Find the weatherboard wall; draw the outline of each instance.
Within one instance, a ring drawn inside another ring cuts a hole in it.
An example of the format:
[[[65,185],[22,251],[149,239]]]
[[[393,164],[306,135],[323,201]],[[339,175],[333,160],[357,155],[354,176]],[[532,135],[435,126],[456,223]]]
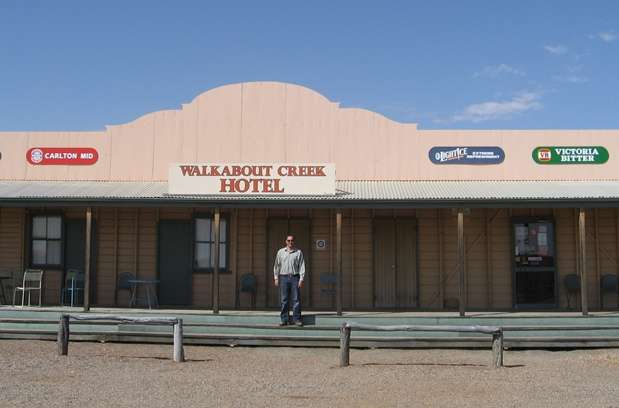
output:
[[[417,227],[418,306],[423,309],[440,310],[457,308],[458,292],[456,215],[449,209],[383,210],[347,210],[343,211],[342,237],[343,303],[346,309],[366,310],[374,308],[375,282],[372,222],[376,217],[415,218]],[[327,239],[327,250],[319,250],[312,246],[306,252],[308,259],[308,295],[303,300],[305,307],[311,309],[333,309],[335,296],[323,290],[319,275],[335,273],[335,210],[323,209],[230,209],[221,214],[230,221],[230,271],[220,273],[220,296],[222,309],[274,307],[271,268],[267,246],[267,228],[269,218],[305,218],[310,220],[310,240]],[[466,286],[469,310],[507,310],[512,308],[513,294],[511,219],[516,216],[553,218],[555,222],[558,301],[558,308],[567,308],[567,295],[563,283],[565,275],[578,273],[577,210],[568,208],[554,209],[473,209],[465,217]],[[157,278],[158,220],[191,220],[195,214],[209,213],[210,208],[98,208],[93,212],[96,225],[95,249],[96,257],[94,304],[101,306],[128,306],[128,292],[115,289],[119,273],[130,272],[140,278]],[[601,308],[600,281],[603,274],[618,274],[617,253],[619,224],[616,209],[587,209],[587,268],[589,304],[591,309]],[[0,269],[14,273],[24,269],[29,258],[27,240],[29,215],[41,211],[15,208],[0,208]],[[212,274],[195,272],[193,276],[191,307],[212,308]],[[45,270],[44,304],[59,304],[62,281],[62,270]],[[246,273],[254,274],[258,281],[255,299],[237,289],[240,276]],[[83,209],[64,209],[62,214],[67,218],[84,218]],[[606,294],[605,307],[617,307],[617,294]],[[579,295],[572,302],[572,307],[579,305]]]

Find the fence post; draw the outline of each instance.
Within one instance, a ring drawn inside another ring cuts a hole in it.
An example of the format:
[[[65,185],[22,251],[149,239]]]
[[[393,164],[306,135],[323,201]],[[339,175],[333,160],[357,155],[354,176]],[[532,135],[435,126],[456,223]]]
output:
[[[58,355],[68,355],[68,344],[70,331],[69,330],[69,315],[63,314],[60,319],[59,322],[57,341]]]
[[[351,332],[351,327],[346,323],[348,322],[343,322],[340,329],[340,367],[344,367],[349,366],[349,352]]]
[[[492,363],[494,368],[498,368],[503,367],[503,331],[504,330],[500,329],[492,334],[492,347],[493,361]]]
[[[182,328],[183,320],[178,318],[176,322],[173,327],[174,329],[173,340],[174,344],[173,345],[173,353],[174,353],[173,357],[175,362],[184,362],[185,360],[184,354],[183,339],[183,326]]]

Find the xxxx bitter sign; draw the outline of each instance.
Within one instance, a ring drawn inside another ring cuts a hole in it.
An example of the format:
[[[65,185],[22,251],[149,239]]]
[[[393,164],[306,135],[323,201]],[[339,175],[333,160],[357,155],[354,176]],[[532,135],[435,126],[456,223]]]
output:
[[[547,146],[543,147],[537,147],[533,150],[532,155],[533,160],[539,164],[602,164],[607,162],[609,158],[609,154],[607,149],[601,146]]]
[[[169,194],[233,195],[335,195],[335,165],[321,163],[301,164],[297,163],[289,164],[202,164],[182,164],[171,164],[169,168],[168,189]]]

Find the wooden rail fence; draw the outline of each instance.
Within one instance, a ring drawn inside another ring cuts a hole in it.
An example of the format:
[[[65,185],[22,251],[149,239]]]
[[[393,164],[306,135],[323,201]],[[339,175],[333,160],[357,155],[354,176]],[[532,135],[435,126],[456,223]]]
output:
[[[70,320],[83,321],[96,321],[117,322],[138,324],[169,325],[173,325],[173,360],[176,362],[185,362],[183,342],[183,320],[175,317],[139,317],[114,315],[80,314],[63,314],[60,319],[59,324],[57,341],[58,351],[58,355],[68,355],[68,346],[70,334]]]
[[[358,330],[381,331],[412,331],[445,332],[459,332],[488,334],[492,335],[492,363],[493,367],[498,368],[503,366],[503,328],[494,326],[467,326],[445,325],[441,326],[419,325],[403,325],[381,326],[353,323],[355,322],[343,322],[340,328],[340,367],[345,367],[349,365],[350,357],[350,342],[352,327]]]

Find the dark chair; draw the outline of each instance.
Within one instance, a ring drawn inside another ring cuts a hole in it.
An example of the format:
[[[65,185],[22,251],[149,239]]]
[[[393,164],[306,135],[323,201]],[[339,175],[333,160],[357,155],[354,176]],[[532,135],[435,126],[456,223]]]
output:
[[[134,294],[135,284],[128,282],[135,279],[135,277],[132,273],[128,272],[123,272],[118,275],[118,284],[117,288],[120,292],[120,290],[128,290],[129,294],[129,307],[131,307],[134,300]]]
[[[617,275],[611,274],[606,274],[601,277],[600,285],[600,289],[601,305],[604,310],[604,293],[611,293],[618,294],[619,284],[619,279]]]
[[[249,293],[251,297],[251,307],[254,308],[255,306],[255,299],[257,291],[257,280],[254,274],[250,273],[245,273],[240,278],[240,287],[239,289],[241,293]]]
[[[70,305],[72,307],[76,304],[83,304],[84,282],[84,272],[74,269],[68,269],[65,276],[65,282],[64,287],[62,291],[61,298],[61,304],[65,305],[68,297]]]
[[[570,299],[571,296],[576,297],[579,295],[581,287],[581,282],[579,276],[575,274],[571,274],[564,277],[564,284],[566,291],[566,295],[568,304],[568,308],[571,308]]]

